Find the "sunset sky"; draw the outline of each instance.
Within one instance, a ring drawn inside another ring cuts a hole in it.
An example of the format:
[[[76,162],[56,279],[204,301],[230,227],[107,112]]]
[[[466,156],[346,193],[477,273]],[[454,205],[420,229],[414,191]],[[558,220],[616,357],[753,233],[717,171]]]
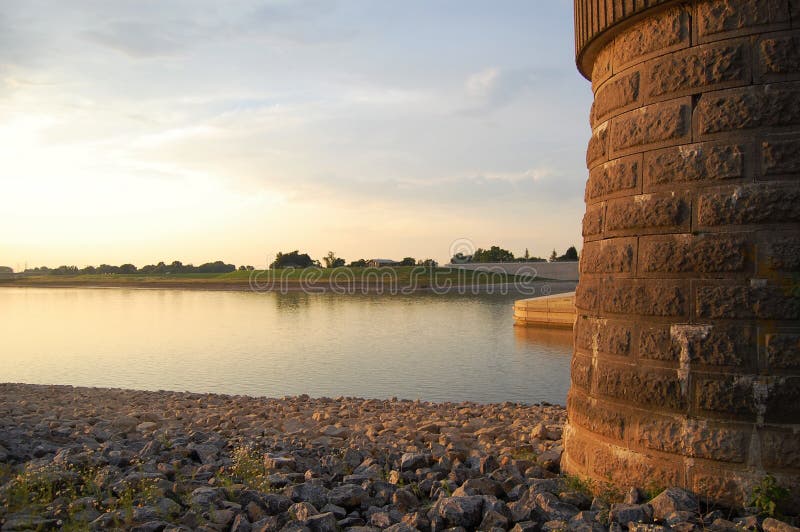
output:
[[[451,241],[466,237],[482,248],[496,243],[521,255],[526,247],[539,256],[580,242],[590,89],[573,64],[572,0],[446,1],[307,0],[222,2],[201,0],[72,1],[4,0],[0,18],[0,263],[11,267],[133,263],[139,266],[161,260],[199,263],[214,260],[262,266],[279,250],[301,249],[320,259],[329,249],[348,260],[377,257],[448,259]]]

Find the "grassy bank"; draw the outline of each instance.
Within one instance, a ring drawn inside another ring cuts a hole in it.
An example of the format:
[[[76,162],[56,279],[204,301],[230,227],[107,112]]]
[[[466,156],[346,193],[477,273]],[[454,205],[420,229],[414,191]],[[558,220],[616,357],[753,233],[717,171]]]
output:
[[[384,268],[343,268],[332,269],[296,269],[241,271],[219,274],[170,274],[166,275],[122,274],[60,275],[18,275],[0,280],[0,284],[6,286],[57,287],[107,287],[217,289],[244,290],[253,288],[261,290],[300,289],[307,287],[336,289],[347,288],[395,288],[415,290],[426,290],[434,288],[467,287],[481,287],[521,282],[522,278],[501,272],[483,272],[445,268],[400,267]]]

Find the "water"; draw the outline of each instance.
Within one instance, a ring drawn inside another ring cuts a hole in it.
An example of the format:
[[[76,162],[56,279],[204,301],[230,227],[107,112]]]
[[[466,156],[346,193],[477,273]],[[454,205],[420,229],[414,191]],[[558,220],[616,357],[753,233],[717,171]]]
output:
[[[263,293],[117,289],[0,288],[0,381],[226,393],[277,397],[284,395],[391,397],[440,401],[564,403],[568,387],[572,336],[570,331],[514,328],[512,304],[520,295],[447,295],[419,294],[404,296]]]

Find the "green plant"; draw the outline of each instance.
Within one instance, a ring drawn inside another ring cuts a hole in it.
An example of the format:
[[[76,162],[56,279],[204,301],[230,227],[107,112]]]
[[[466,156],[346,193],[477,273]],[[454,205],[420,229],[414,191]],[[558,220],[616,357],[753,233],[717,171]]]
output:
[[[264,463],[262,455],[249,447],[238,447],[233,450],[232,457],[233,463],[228,467],[220,468],[216,476],[221,485],[228,486],[236,483],[240,483],[252,489],[263,492],[273,491],[272,487],[269,480],[269,472]]]
[[[594,482],[590,479],[586,478],[586,479],[576,475],[566,475],[564,478],[564,486],[567,490],[579,492],[591,497],[595,495],[595,491]]]
[[[760,515],[773,517],[779,516],[778,507],[790,494],[788,490],[778,484],[775,478],[771,475],[767,475],[762,479],[760,483],[753,488],[751,499],[751,505],[757,508]]]

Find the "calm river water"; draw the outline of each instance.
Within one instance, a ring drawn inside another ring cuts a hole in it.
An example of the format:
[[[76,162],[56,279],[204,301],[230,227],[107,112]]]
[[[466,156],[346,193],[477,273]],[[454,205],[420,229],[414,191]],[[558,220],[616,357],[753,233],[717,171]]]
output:
[[[516,402],[564,404],[568,387],[572,334],[568,331],[514,328],[512,302],[521,295],[445,295],[419,294],[404,296],[263,293],[114,289],[0,288],[0,381],[189,391],[274,396],[304,394],[323,396],[393,397],[440,401]]]

